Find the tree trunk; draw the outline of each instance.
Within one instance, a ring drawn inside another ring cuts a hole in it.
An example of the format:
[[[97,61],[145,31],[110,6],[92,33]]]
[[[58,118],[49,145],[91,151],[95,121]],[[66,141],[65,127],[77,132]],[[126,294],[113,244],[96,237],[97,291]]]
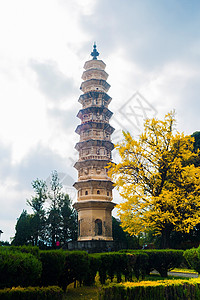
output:
[[[165,227],[162,231],[161,236],[161,248],[164,249],[169,249],[170,247],[170,235],[172,230],[171,226],[169,226]]]

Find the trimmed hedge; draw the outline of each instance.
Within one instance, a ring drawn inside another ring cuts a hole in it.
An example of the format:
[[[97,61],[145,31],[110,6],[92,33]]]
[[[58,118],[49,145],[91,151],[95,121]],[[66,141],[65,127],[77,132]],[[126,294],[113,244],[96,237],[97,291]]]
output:
[[[122,299],[130,300],[128,299],[135,300],[166,300],[170,299],[177,300],[189,300],[187,299],[193,300],[200,299],[200,280],[196,279],[197,280],[191,279],[193,280],[179,280],[147,281],[137,282],[133,283],[127,282],[123,284],[111,284],[108,286],[104,286],[99,293],[99,300],[124,300]]]
[[[112,282],[115,275],[117,278],[117,282],[121,282],[121,276],[124,275],[126,280],[132,281],[133,274],[139,281],[139,277],[140,278],[144,279],[146,274],[148,274],[153,270],[157,270],[162,277],[167,277],[167,272],[174,268],[179,266],[183,260],[183,250],[125,250],[117,252],[105,253],[93,254],[92,257],[96,259],[95,267],[94,265],[92,275],[94,279],[95,272],[99,271],[100,280],[101,284],[105,284],[106,279],[109,278]],[[91,257],[91,255],[88,256]]]
[[[89,265],[88,266],[89,270],[88,271],[85,275],[83,282],[84,285],[89,286],[95,284],[95,278],[100,266],[100,258],[99,256],[95,254],[92,254],[88,256],[88,261]]]
[[[69,284],[74,282],[79,281],[80,285],[86,280],[89,269],[89,261],[87,252],[81,251],[74,251],[52,250],[46,250],[40,252],[40,259],[42,263],[42,268],[41,285],[46,286],[53,285],[57,285],[63,288],[64,291]]]
[[[199,273],[200,273],[200,245],[198,248],[194,248],[186,250],[184,253],[184,257],[189,266],[190,267]]]
[[[56,285],[62,287],[62,283],[61,279],[63,276],[65,268],[65,252],[60,250],[43,250],[45,251],[40,251],[40,260],[42,264],[42,272],[40,284],[43,286],[47,286]]]
[[[121,280],[121,276],[125,274],[125,278],[131,280],[132,276],[137,265],[136,263],[138,258],[138,255],[134,254],[128,254],[116,252],[111,252],[113,253],[105,253],[93,254],[93,257],[96,258],[96,269],[99,273],[101,285],[102,283],[103,285],[108,277],[112,282],[114,276],[117,276],[117,281],[120,282]],[[95,271],[94,269],[93,274],[94,276]]]
[[[15,287],[20,285],[25,287],[30,286],[38,285],[42,270],[42,265],[40,261],[34,256],[30,254],[6,250],[0,252],[0,288],[9,287]]]
[[[75,285],[77,280],[78,281],[80,285],[80,287],[87,277],[88,272],[90,272],[89,266],[89,262],[88,253],[84,251],[68,251],[64,253],[66,253],[65,270],[66,286],[71,283],[74,282]]]
[[[168,249],[166,250],[139,250],[141,251],[135,250],[122,250],[119,252],[124,253],[130,253],[138,255],[146,254],[149,258],[144,258],[139,261],[138,262],[138,267],[136,267],[136,277],[138,278],[137,274],[138,270],[139,269],[142,276],[143,278],[145,274],[149,274],[152,270],[157,270],[160,274],[163,277],[167,277],[167,273],[172,269],[180,266],[181,262],[183,262],[183,257],[184,251],[182,250],[174,250]]]
[[[10,251],[14,252],[18,251],[16,252],[28,253],[33,255],[37,257],[38,259],[39,257],[39,248],[36,246],[27,246],[23,245],[25,246],[8,246],[0,247],[0,251]]]
[[[183,257],[184,251],[182,250],[145,250],[145,253],[148,255],[149,259],[149,270],[153,270],[154,269],[158,271],[162,277],[167,277],[167,273],[174,268],[179,267],[180,265],[183,261]]]
[[[17,287],[9,289],[8,288],[0,290],[0,299],[3,300],[52,300],[62,300],[63,298],[63,293],[62,289],[56,286],[53,286],[49,287],[25,287],[27,288]]]
[[[167,272],[171,269],[179,266],[183,259],[183,251],[179,250],[126,250],[118,252],[100,253],[87,255],[89,254],[84,251],[47,250],[39,251],[37,247],[10,247],[6,248],[2,247],[0,250],[0,287],[25,286],[34,286],[38,285],[45,286],[59,286],[65,291],[67,286],[72,282],[75,286],[77,281],[81,284],[90,285],[94,284],[97,272],[99,271],[100,281],[103,285],[108,277],[112,281],[115,275],[117,278],[117,282],[121,282],[122,274],[126,280],[132,281],[133,274],[138,279],[143,278],[152,270],[157,270],[163,277],[167,276]],[[35,253],[34,256],[27,252]]]

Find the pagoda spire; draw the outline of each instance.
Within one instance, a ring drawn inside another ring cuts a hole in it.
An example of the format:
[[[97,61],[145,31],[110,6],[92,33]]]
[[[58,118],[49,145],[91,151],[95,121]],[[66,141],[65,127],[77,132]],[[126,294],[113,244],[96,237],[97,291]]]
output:
[[[99,56],[99,53],[96,48],[96,44],[94,41],[93,50],[91,53],[92,58],[93,56],[93,60],[97,60],[97,56]]]

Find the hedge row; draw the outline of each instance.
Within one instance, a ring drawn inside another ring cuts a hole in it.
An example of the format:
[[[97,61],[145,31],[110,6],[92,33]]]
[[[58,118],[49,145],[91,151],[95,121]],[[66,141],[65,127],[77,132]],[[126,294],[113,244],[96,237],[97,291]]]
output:
[[[101,283],[104,284],[107,278],[113,280],[114,276],[116,276],[118,282],[121,282],[121,276],[124,275],[126,280],[132,280],[132,276],[136,276],[139,279],[140,276],[144,277],[146,268],[148,265],[148,256],[144,253],[127,253],[111,252],[113,253],[108,253],[94,254],[89,256],[96,260],[96,264],[92,264],[92,274],[99,272],[100,280]]]
[[[115,275],[119,283],[121,280],[121,276],[124,275],[126,280],[131,281],[134,275],[138,280],[140,277],[144,278],[151,270],[155,269],[159,272],[161,276],[167,276],[167,272],[172,268],[179,266],[183,258],[183,251],[179,250],[145,250],[139,251],[127,250],[123,252],[117,252],[93,254],[89,254],[83,251],[72,251],[54,250],[38,251],[27,250],[23,248],[5,249],[0,248],[0,287],[24,286],[48,286],[55,285],[61,287],[64,291],[69,284],[77,281],[81,284],[90,285],[94,283],[97,272],[99,273],[101,283],[104,284],[107,278],[113,279]]]
[[[198,248],[194,248],[186,250],[184,253],[184,257],[189,266],[193,269],[199,273],[200,273],[200,245]]]
[[[123,284],[111,284],[107,286],[102,287],[99,297],[100,300],[120,300],[124,299],[129,300],[129,299],[134,300],[167,300],[171,299],[176,300],[189,300],[187,299],[193,300],[200,299],[200,280],[176,280],[154,281],[145,281],[138,283],[132,283],[128,282]]]
[[[0,248],[0,288],[21,286],[25,287],[28,286],[46,286],[57,285],[61,287],[65,290],[68,284],[78,281],[82,284],[88,276],[89,270],[89,258],[87,253],[83,251],[71,251],[73,252],[58,250],[39,251],[39,258],[36,252],[34,256],[23,249],[17,248],[10,249]]]
[[[52,300],[59,300],[63,299],[63,292],[61,288],[54,286],[50,286],[52,287],[28,287],[24,288],[20,287],[11,288],[11,289],[8,288],[0,290],[0,299],[3,300]]]
[[[25,246],[6,246],[0,247],[0,251],[2,252],[3,251],[8,251],[17,252],[28,253],[33,255],[38,258],[39,258],[39,255],[40,251],[38,247],[36,246],[27,246],[23,245]]]
[[[50,285],[57,285],[63,288],[64,291],[69,284],[74,282],[79,281],[80,285],[86,280],[87,274],[89,271],[89,261],[88,254],[83,251],[73,251],[71,252],[59,250],[48,250],[40,252],[40,259],[42,263],[42,268],[41,285],[47,286]]]
[[[167,277],[167,273],[172,269],[179,266],[183,260],[183,255],[184,251],[180,250],[144,250],[140,251],[134,250],[126,250],[124,251],[114,252],[110,253],[94,254],[92,257],[97,259],[97,263],[92,266],[93,269],[92,272],[94,275],[98,270],[99,274],[101,283],[104,284],[106,279],[110,278],[112,282],[113,276],[117,276],[117,281],[121,283],[121,276],[124,275],[126,280],[131,281],[134,275],[138,280],[140,277],[144,280],[145,275],[150,273],[153,270],[157,270],[162,277]]]
[[[25,287],[30,285],[33,286],[39,284],[40,277],[42,272],[42,263],[34,256],[28,253],[24,253],[13,251],[7,250],[3,250],[5,251],[0,251],[0,288],[17,286],[20,285]]]
[[[118,252],[125,253],[140,254],[142,253],[143,255],[146,254],[148,258],[145,263],[143,260],[139,264],[143,263],[143,268],[145,273],[148,274],[153,270],[157,270],[162,277],[167,277],[167,273],[172,269],[176,267],[179,267],[182,261],[183,261],[183,257],[184,251],[182,250],[144,250],[140,251],[130,250],[122,250]]]

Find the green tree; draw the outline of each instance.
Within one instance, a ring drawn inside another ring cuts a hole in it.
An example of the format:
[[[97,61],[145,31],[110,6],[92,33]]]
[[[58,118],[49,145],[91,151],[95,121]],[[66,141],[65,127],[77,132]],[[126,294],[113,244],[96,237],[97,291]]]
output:
[[[36,194],[30,198],[32,199],[28,200],[27,199],[27,203],[33,210],[33,214],[31,220],[31,228],[33,244],[38,246],[38,241],[40,240],[44,240],[45,238],[45,233],[46,219],[44,206],[45,202],[47,199],[47,186],[46,182],[37,178],[37,179],[32,182],[32,186],[35,193]]]
[[[47,221],[48,227],[48,234],[49,242],[52,246],[52,248],[56,248],[56,240],[62,243],[66,243],[69,240],[76,240],[77,236],[77,215],[75,211],[72,207],[71,202],[69,195],[65,194],[62,190],[62,185],[60,182],[57,171],[54,171],[51,178],[49,195],[50,203],[50,208],[49,208]]]
[[[31,243],[31,215],[27,214],[27,211],[25,210],[24,209],[17,221],[15,228],[16,232],[14,238],[12,242],[13,245],[25,245]]]
[[[53,171],[52,174],[50,184],[50,190],[48,194],[48,195],[50,202],[50,207],[48,211],[48,216],[47,220],[48,228],[48,234],[49,242],[51,243],[52,247],[52,248],[56,248],[56,241],[60,239],[59,238],[61,233],[60,222],[61,224],[60,208],[63,197],[64,199],[64,195],[62,192],[62,186],[59,179],[57,171]]]
[[[144,125],[144,132],[139,136],[139,140],[134,139],[129,133],[124,133],[124,141],[116,147],[121,158],[121,162],[117,164],[110,163],[110,168],[109,173],[112,177],[116,185],[125,201],[118,205],[120,217],[123,229],[132,235],[138,235],[149,231],[150,229],[157,234],[161,235],[163,248],[169,247],[169,242],[172,231],[189,232],[200,222],[200,168],[186,162],[192,158],[199,155],[193,152],[194,138],[178,133],[175,129],[176,122],[173,111],[165,116],[164,121],[155,119],[147,119]]]
[[[112,226],[113,240],[118,244],[120,248],[134,249],[138,249],[140,248],[139,243],[139,238],[135,236],[131,236],[126,232],[123,229],[121,225],[121,221],[118,219],[114,217],[112,217]]]
[[[27,204],[33,209],[33,213],[29,214],[25,211],[23,211],[17,222],[15,236],[13,240],[13,244],[20,245],[29,244],[43,246],[45,244],[53,248],[56,248],[56,240],[63,244],[70,240],[76,240],[77,236],[77,213],[72,207],[71,201],[68,195],[63,192],[61,183],[60,182],[57,171],[53,171],[51,177],[49,190],[45,181],[37,179],[32,182],[32,186],[35,194],[31,199],[27,200]]]
[[[68,194],[65,194],[63,198],[60,206],[61,226],[60,241],[63,243],[67,243],[65,242],[70,240],[74,241],[77,240],[77,236],[78,232],[77,233],[78,227],[78,216],[76,211],[72,206],[72,204],[71,199],[70,199]]]
[[[192,138],[193,136],[195,140],[194,143],[194,151],[197,152],[200,148],[200,131],[197,131],[193,133],[192,136]]]

